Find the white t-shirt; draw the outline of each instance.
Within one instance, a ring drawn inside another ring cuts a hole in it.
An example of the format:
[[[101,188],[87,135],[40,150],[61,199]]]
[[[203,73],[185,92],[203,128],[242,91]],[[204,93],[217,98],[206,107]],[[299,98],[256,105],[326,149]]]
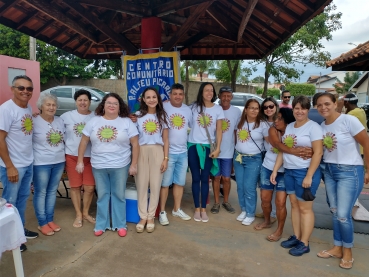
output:
[[[88,121],[96,115],[92,112],[87,115],[80,114],[77,110],[73,110],[65,113],[60,116],[63,120],[65,125],[65,135],[64,139],[65,143],[65,150],[66,154],[74,156],[78,156],[78,148],[82,137],[82,133],[83,129]],[[91,144],[89,141],[85,152],[84,157],[91,157]]]
[[[176,107],[172,106],[170,102],[164,102],[163,105],[169,119],[169,154],[179,154],[187,152],[187,131],[192,117],[192,113],[189,107],[183,103],[181,107]]]
[[[239,153],[244,154],[257,154],[262,152],[260,151],[264,151],[264,147],[263,143],[264,141],[264,137],[268,137],[269,125],[265,122],[261,120],[259,127],[254,129],[255,123],[249,123],[245,122],[242,129],[236,129],[236,136],[237,140],[235,148]],[[237,128],[237,124],[236,126],[235,128]]]
[[[34,127],[33,136],[33,145],[34,161],[34,165],[44,165],[55,164],[60,163],[65,161],[65,151],[64,138],[65,128],[63,120],[59,116],[54,116],[54,119],[52,123],[46,121],[40,116],[35,117],[37,118],[33,118]]]
[[[262,165],[266,168],[272,171],[273,171],[274,167],[279,151],[278,149],[274,147],[269,143],[265,140],[264,143],[265,151],[266,151],[263,163]],[[278,170],[278,172],[284,172],[284,169],[282,165]],[[271,126],[270,123],[271,122],[265,122],[269,125],[267,126]]]
[[[83,134],[89,137],[92,145],[91,150],[91,166],[97,169],[110,168],[121,168],[127,166],[131,161],[131,148],[130,139],[138,134],[136,127],[129,118],[123,118],[119,117],[113,120],[107,120],[100,116],[95,116],[87,122],[83,130]]]
[[[323,138],[324,152],[323,159],[325,163],[329,163],[351,165],[363,165],[363,161],[361,157],[360,152],[359,144],[354,138],[358,133],[365,129],[358,119],[356,117],[349,115],[341,114],[332,124],[326,125],[325,121],[321,124],[323,131],[324,136]]]
[[[199,112],[199,108],[195,105],[191,105],[192,117],[192,121],[190,125],[191,129],[189,136],[188,141],[192,143],[209,144],[209,141],[207,136],[205,127],[203,117]],[[203,107],[203,111],[207,125],[206,124],[212,143],[216,140],[216,124],[217,120],[224,119],[224,115],[222,107],[218,105],[214,104],[214,106],[210,108]]]
[[[29,166],[33,161],[32,139],[33,127],[32,109],[29,105],[25,108],[22,108],[17,105],[11,99],[3,103],[0,107],[0,130],[7,132],[6,142],[10,158],[13,164],[16,168]],[[4,162],[0,158],[0,166],[5,167]]]
[[[323,140],[323,131],[320,125],[310,119],[309,121],[302,126],[298,128],[294,128],[295,121],[287,125],[285,133],[282,138],[282,142],[287,146],[291,148],[300,146],[307,147],[312,147],[312,142],[318,140]],[[283,164],[284,168],[291,169],[297,169],[308,168],[310,165],[311,159],[304,159],[294,155],[285,153],[283,155]]]
[[[160,129],[160,125],[158,120],[156,114],[146,114],[145,116],[141,117],[138,116],[137,119],[136,125],[138,130],[139,136],[139,145],[153,145],[155,144],[164,145],[163,139],[162,138],[162,134],[164,129],[168,128],[168,127],[164,122],[162,127]],[[140,115],[140,112],[136,112],[136,115]]]
[[[227,159],[233,158],[234,151],[235,147],[235,140],[234,131],[239,120],[241,116],[241,111],[237,108],[233,106],[229,106],[231,107],[227,110],[223,110],[225,119],[222,119],[222,130],[223,136],[222,134],[221,152],[218,158]]]

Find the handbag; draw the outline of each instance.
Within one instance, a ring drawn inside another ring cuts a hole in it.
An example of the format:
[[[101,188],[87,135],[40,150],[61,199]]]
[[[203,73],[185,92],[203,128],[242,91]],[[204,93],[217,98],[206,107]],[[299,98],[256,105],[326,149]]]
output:
[[[211,139],[210,134],[208,130],[205,117],[204,113],[201,113],[201,117],[202,116],[205,128],[208,141],[209,141],[210,149],[210,153],[214,152],[215,151],[217,147],[217,143],[215,142],[213,143]]]

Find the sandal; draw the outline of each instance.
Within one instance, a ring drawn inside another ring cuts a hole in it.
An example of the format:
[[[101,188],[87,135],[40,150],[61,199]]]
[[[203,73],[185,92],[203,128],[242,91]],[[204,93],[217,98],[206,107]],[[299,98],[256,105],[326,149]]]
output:
[[[148,222],[151,221],[153,222],[151,223],[147,223],[146,228],[146,229],[148,233],[152,233],[154,231],[155,227],[154,219],[149,219]]]
[[[48,224],[45,224],[45,225],[41,227],[42,226],[38,226],[38,230],[40,230],[43,235],[48,236],[54,235],[54,231],[52,230]]]
[[[260,230],[264,229],[271,228],[271,225],[273,224],[269,224],[264,226],[261,225],[265,222],[257,224],[254,226],[255,231],[256,230]]]
[[[83,223],[82,225],[82,218],[78,217],[77,216],[73,224],[73,227],[78,228],[82,227]]]
[[[93,224],[97,223],[96,222],[96,219],[91,216],[92,215],[86,215],[88,216],[83,216],[83,220],[85,220]]]
[[[146,220],[140,220],[140,222],[142,221],[145,223],[138,223],[136,226],[136,232],[138,233],[142,233],[144,231],[146,223]]]
[[[59,232],[61,229],[61,227],[53,222],[49,222],[48,224],[51,229],[55,232]]]
[[[273,234],[269,235],[265,238],[269,241],[272,242],[276,242],[280,240],[281,238],[281,234],[280,236],[276,236]]]
[[[318,253],[317,254],[318,257],[326,259],[329,258],[334,257],[332,258],[337,258],[341,259],[342,257],[343,256],[339,257],[328,252],[328,250],[323,250]]]
[[[354,259],[352,257],[351,261],[346,261],[342,259],[341,260],[340,264],[338,265],[342,268],[345,269],[351,269],[353,266]]]

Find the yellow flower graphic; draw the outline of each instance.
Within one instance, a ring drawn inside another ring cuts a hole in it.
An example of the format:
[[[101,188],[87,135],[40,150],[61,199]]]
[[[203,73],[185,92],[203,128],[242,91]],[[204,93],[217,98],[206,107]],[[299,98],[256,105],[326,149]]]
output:
[[[240,130],[238,130],[237,133],[237,139],[241,142],[245,142],[249,140],[250,136],[248,130],[244,129]]]

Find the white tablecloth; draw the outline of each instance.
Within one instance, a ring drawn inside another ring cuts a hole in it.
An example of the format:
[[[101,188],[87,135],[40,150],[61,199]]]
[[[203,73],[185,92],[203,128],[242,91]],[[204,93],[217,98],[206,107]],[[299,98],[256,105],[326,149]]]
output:
[[[26,242],[26,238],[24,234],[24,229],[20,217],[16,208],[12,206],[7,204],[7,205],[0,213],[0,257],[1,259],[1,254],[5,251],[9,250],[13,250],[20,246],[21,244]]]

